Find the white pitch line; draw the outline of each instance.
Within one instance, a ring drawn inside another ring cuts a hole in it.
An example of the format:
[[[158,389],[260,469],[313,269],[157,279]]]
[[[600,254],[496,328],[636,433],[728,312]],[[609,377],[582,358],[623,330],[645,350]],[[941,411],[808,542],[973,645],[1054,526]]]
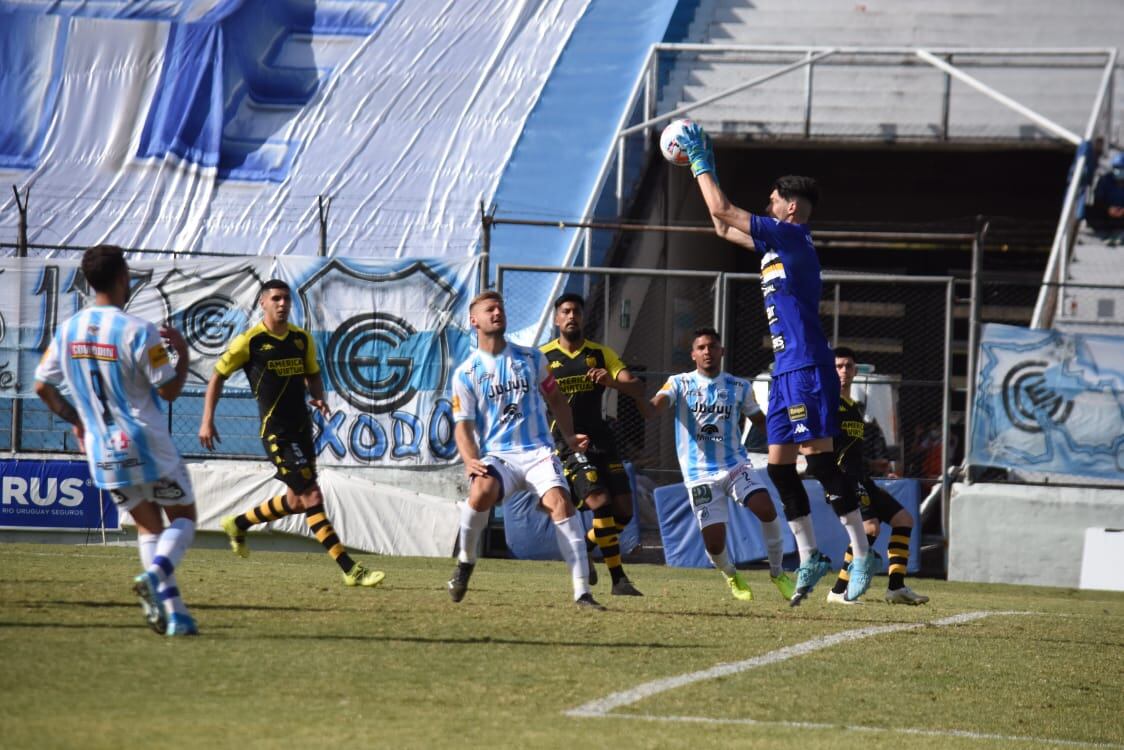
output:
[[[739,662],[720,664],[705,670],[644,683],[626,691],[617,692],[566,711],[566,716],[588,718],[618,718],[636,720],[771,726],[818,729],[843,729],[872,732],[886,732],[918,736],[943,736],[987,740],[1046,744],[1096,748],[1124,748],[1116,744],[978,733],[959,730],[936,730],[900,727],[882,727],[805,722],[765,721],[750,719],[720,719],[704,717],[610,714],[615,709],[632,704],[661,693],[698,682],[738,673],[788,660],[836,645],[887,633],[907,631],[932,626],[942,627],[967,623],[996,615],[1024,615],[1033,613],[1012,611],[974,611],[938,619],[928,623],[907,623],[861,628],[824,636],[787,647]]]
[[[734,674],[780,662],[843,643],[864,639],[872,636],[927,627],[927,623],[904,623],[881,626],[874,626],[841,632],[813,639],[739,662],[720,664],[705,670],[643,683],[629,690],[612,694],[567,711],[565,715],[585,717],[604,716],[615,709],[635,703],[660,693],[698,682]],[[995,614],[1016,614],[993,612],[970,612],[934,621],[932,625],[940,626],[965,623]]]

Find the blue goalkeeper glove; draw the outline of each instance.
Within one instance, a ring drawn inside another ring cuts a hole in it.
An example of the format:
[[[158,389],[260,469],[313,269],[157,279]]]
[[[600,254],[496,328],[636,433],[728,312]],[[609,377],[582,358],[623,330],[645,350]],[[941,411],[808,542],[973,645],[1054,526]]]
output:
[[[716,179],[716,171],[713,151],[710,139],[703,129],[697,123],[693,123],[683,129],[683,133],[676,139],[680,146],[687,154],[690,161],[690,167],[692,174],[695,178],[704,173],[711,173]]]

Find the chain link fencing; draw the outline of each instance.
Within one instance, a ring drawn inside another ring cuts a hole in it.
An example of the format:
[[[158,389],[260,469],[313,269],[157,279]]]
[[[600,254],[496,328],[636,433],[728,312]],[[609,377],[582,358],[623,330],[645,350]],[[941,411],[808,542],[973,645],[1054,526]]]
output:
[[[832,345],[854,348],[861,368],[853,392],[882,427],[891,461],[900,476],[935,480],[942,475],[942,467],[960,459],[962,442],[948,427],[952,407],[950,389],[953,347],[954,281],[949,277],[876,276],[825,273],[819,316]],[[689,352],[694,329],[712,325],[722,334],[726,351],[724,369],[754,382],[759,405],[765,408],[773,354],[765,315],[759,275],[710,272],[502,267],[497,270],[498,288],[509,300],[542,286],[542,276],[567,272],[572,280],[566,290],[586,295],[585,331],[588,338],[616,350],[632,372],[646,381],[646,396],[651,397],[669,375],[694,369]],[[644,421],[633,402],[609,390],[603,410],[614,431],[624,458],[662,485],[680,481],[671,419]],[[548,321],[535,330],[532,343],[539,346],[558,335]],[[755,429],[748,430],[747,443],[752,450],[765,451],[767,439]]]
[[[201,449],[197,436],[202,414],[206,382],[190,377],[183,392],[175,402],[164,405],[174,443],[183,456],[191,458],[260,458],[262,451],[259,435],[260,419],[256,399],[247,391],[229,388],[224,393],[215,420],[222,440],[211,453]],[[55,415],[37,398],[7,398],[0,401],[0,450],[71,454],[80,454],[69,424]],[[56,258],[71,261],[79,260],[88,247],[59,244],[28,244],[25,257],[36,259]],[[157,250],[126,248],[127,256],[149,260],[196,261],[198,254],[180,254]],[[16,373],[10,371],[6,363],[0,363],[0,392],[18,392]],[[12,243],[0,243],[0,257],[17,257],[21,247]],[[15,329],[6,329],[0,319],[0,340],[9,335],[19,335]],[[259,256],[217,255],[228,262]],[[45,349],[45,342],[39,342],[38,351]],[[50,296],[44,288],[41,293]]]

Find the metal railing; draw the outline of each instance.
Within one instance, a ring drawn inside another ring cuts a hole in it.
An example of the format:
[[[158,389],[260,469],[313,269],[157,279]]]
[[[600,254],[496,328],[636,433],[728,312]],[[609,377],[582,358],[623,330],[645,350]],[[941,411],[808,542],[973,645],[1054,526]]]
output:
[[[1033,328],[1049,328],[1055,316],[1060,311],[1064,292],[1069,256],[1073,248],[1079,222],[1078,207],[1082,195],[1089,186],[1085,182],[1090,165],[1086,163],[1091,149],[1079,149],[1069,179],[1061,212],[1031,324]],[[1084,142],[1091,144],[1112,131],[1112,117],[1111,94],[1113,89],[1117,50],[1108,50],[1108,57],[1093,107],[1084,134]]]

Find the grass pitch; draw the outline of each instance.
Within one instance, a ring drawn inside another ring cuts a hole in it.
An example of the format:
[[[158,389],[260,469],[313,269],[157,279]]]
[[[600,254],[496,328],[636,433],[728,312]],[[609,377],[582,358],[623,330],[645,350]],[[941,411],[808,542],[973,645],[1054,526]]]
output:
[[[1124,594],[916,580],[916,589],[932,596],[931,604],[914,608],[885,605],[879,600],[887,579],[878,577],[862,608],[827,605],[822,582],[810,602],[791,610],[760,571],[746,572],[757,600],[745,604],[731,598],[717,572],[633,564],[628,571],[644,598],[613,598],[605,576],[594,592],[611,610],[603,613],[579,611],[570,604],[569,581],[562,564],[482,559],[465,600],[454,606],[443,589],[453,561],[411,558],[366,558],[388,574],[378,590],[346,589],[325,554],[256,552],[246,561],[220,550],[193,548],[177,576],[200,627],[201,637],[172,640],[147,630],[129,586],[139,566],[135,549],[118,547],[0,544],[0,744],[5,748],[519,748],[836,747],[947,748],[1124,746]],[[744,661],[724,676],[654,686],[650,683]],[[624,693],[623,702],[599,715],[574,716],[572,709]],[[835,643],[826,637],[886,626],[899,628]],[[1005,612],[958,624],[933,624],[960,613]],[[820,648],[786,658],[784,649],[811,643]]]

